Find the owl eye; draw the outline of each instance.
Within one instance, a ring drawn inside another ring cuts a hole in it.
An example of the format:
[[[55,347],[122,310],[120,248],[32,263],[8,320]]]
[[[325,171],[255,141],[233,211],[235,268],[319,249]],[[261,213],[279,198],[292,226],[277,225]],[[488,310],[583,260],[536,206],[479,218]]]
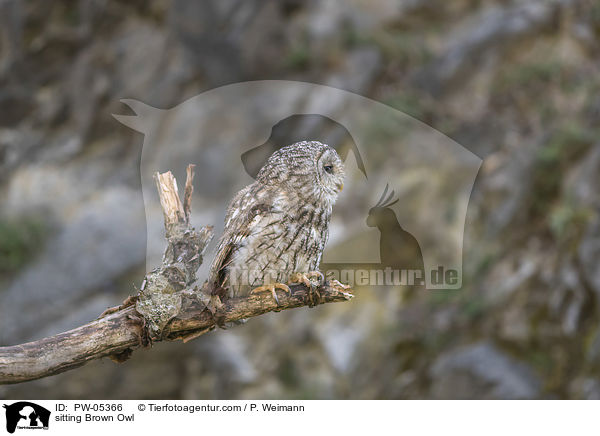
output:
[[[322,168],[328,173],[331,174],[333,173],[333,166],[331,165],[326,165]]]

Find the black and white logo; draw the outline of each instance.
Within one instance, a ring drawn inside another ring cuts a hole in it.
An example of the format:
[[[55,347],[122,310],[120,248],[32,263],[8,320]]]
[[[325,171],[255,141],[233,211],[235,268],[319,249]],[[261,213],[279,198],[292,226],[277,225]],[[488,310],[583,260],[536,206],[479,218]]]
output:
[[[6,430],[10,433],[14,433],[16,429],[48,429],[50,416],[51,412],[43,407],[31,402],[22,401],[8,405],[4,404],[6,419]]]

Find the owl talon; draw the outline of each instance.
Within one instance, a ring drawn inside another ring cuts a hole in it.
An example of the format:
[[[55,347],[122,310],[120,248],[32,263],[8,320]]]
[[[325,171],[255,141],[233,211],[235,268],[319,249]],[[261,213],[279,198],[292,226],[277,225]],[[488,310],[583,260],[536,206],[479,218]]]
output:
[[[290,277],[290,283],[295,284],[303,284],[310,289],[312,286],[312,284],[309,279],[307,275],[308,274],[300,273],[292,273]]]
[[[318,277],[319,283],[318,287],[323,284],[324,280],[324,275],[319,271],[314,271],[306,273],[295,273],[291,274],[290,279],[290,283],[301,283],[310,289],[314,287],[313,283],[310,279],[313,277]]]
[[[309,289],[307,294],[309,303],[309,307],[313,307],[320,304],[321,297],[317,287],[323,284],[324,280],[324,275],[319,271],[314,271],[306,273],[293,273],[290,277],[291,283],[302,283]],[[310,278],[315,276],[318,277],[319,283],[316,287],[310,279]]]
[[[280,303],[277,296],[276,289],[282,290],[291,296],[292,293],[290,289],[286,284],[280,283],[272,283],[272,284],[260,286],[253,289],[249,292],[252,294],[263,292],[270,292],[273,298],[279,307]]]
[[[322,272],[318,271],[312,271],[307,274],[307,276],[310,280],[311,277],[318,277],[319,282],[319,286],[320,286],[324,283],[325,279],[325,278]]]

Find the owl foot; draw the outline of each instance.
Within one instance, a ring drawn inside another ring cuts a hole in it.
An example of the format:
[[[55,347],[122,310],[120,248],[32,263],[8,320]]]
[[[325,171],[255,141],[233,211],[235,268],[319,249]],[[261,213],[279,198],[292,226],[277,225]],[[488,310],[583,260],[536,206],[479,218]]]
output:
[[[305,285],[308,289],[309,307],[313,307],[319,304],[321,299],[321,296],[317,288],[322,285],[324,281],[324,275],[319,271],[313,271],[306,273],[293,273],[290,277],[290,283],[301,283]],[[316,286],[310,279],[314,277],[318,278],[318,285]]]
[[[250,291],[250,295],[251,294],[269,291],[279,307],[280,304],[277,296],[276,289],[282,290],[291,296],[292,293],[290,289],[286,284],[280,283],[273,283],[266,285],[260,286],[255,288]]]

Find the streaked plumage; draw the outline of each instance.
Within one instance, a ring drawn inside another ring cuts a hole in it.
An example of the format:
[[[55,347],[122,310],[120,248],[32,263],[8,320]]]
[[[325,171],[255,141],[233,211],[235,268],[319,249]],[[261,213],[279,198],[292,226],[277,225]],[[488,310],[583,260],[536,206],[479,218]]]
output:
[[[328,227],[333,206],[343,186],[344,172],[343,164],[335,150],[331,147],[316,141],[303,141],[280,149],[272,154],[258,174],[255,182],[238,192],[230,203],[225,220],[225,229],[218,246],[216,256],[211,267],[210,282],[214,289],[227,289],[230,296],[245,296],[255,287],[271,283],[287,283],[292,273],[307,273],[317,270],[328,235]]]

